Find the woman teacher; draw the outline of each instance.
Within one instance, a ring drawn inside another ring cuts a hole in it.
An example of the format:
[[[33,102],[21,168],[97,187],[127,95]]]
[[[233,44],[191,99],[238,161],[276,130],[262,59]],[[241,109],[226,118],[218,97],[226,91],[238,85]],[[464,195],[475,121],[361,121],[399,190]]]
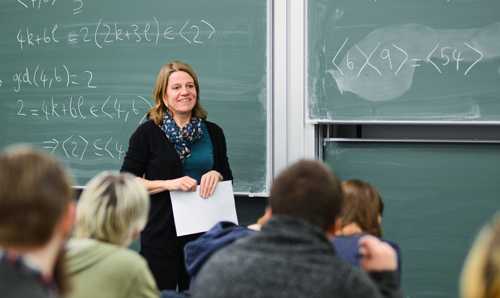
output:
[[[155,105],[147,113],[147,122],[141,124],[130,138],[129,145],[121,170],[135,175],[148,190],[151,197],[151,208],[146,226],[141,235],[141,245],[140,254],[146,258],[160,290],[169,289],[182,291],[189,288],[189,278],[184,265],[184,244],[195,239],[200,235],[192,235],[177,237],[174,222],[169,192],[174,190],[193,191],[200,185],[200,195],[207,199],[214,191],[219,181],[233,179],[226,152],[225,137],[221,128],[212,122],[206,121],[207,113],[200,104],[198,79],[192,67],[184,63],[176,61],[165,65],[161,68],[154,90]]]

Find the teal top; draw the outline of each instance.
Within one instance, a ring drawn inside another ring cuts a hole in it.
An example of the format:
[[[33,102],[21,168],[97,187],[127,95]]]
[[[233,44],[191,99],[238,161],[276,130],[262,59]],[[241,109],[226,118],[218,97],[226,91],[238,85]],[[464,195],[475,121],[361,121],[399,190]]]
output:
[[[188,147],[191,153],[191,156],[185,159],[184,168],[184,175],[185,175],[197,180],[198,184],[200,184],[201,178],[204,174],[212,170],[214,163],[214,150],[209,133],[207,129],[205,124],[203,122],[202,128],[203,134],[201,138],[197,141],[192,144]]]

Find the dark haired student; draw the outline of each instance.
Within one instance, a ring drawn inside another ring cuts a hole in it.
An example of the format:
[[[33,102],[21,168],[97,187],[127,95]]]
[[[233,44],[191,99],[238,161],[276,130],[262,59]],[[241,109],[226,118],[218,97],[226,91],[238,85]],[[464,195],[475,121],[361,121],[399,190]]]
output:
[[[74,193],[71,187],[71,180],[60,162],[50,155],[32,148],[15,146],[7,149],[0,156],[0,298],[57,298],[71,291],[71,282],[66,270],[65,256],[66,252],[63,248],[72,230],[75,213]]]
[[[359,241],[363,271],[339,259],[328,238],[340,227],[338,217],[342,207],[342,190],[336,177],[328,168],[316,161],[300,161],[281,172],[272,185],[269,201],[270,218],[262,226],[260,232],[241,237],[234,242],[217,250],[206,262],[201,269],[194,283],[192,298],[231,298],[235,297],[288,298],[310,297],[359,298],[403,297],[398,284],[396,253],[391,246],[372,236],[366,236]]]

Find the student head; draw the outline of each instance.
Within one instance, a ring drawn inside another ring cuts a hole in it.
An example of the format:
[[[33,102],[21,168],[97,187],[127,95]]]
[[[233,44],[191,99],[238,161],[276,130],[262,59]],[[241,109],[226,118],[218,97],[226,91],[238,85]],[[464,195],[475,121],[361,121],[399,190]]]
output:
[[[173,62],[165,64],[161,69],[158,76],[154,91],[155,106],[150,109],[147,114],[147,120],[153,120],[159,126],[162,122],[164,112],[169,112],[168,108],[165,104],[166,89],[168,85],[168,81],[171,74],[175,72],[182,71],[188,73],[193,79],[197,95],[196,103],[192,111],[192,117],[201,117],[204,121],[206,119],[207,113],[200,103],[200,90],[196,73],[192,67],[184,62],[174,61]]]
[[[497,213],[492,222],[483,227],[476,239],[466,259],[462,272],[460,286],[461,298],[491,298],[500,297],[500,214]]]
[[[140,182],[136,180],[134,176],[126,173],[122,173],[103,172],[91,180],[81,195],[77,205],[75,229],[74,235],[78,238],[90,238],[122,246],[127,246],[134,240],[137,235],[144,227],[146,223],[150,205],[148,192]]]
[[[308,221],[322,228],[323,230],[328,231],[333,227],[342,207],[342,193],[339,182],[334,173],[321,163],[314,161],[302,160],[285,169],[275,180],[272,187],[269,199],[270,208],[273,215],[285,215],[297,217]]]
[[[74,196],[71,186],[71,180],[60,163],[50,155],[26,146],[14,146],[6,149],[4,153],[0,155],[0,248],[17,255],[28,256],[37,261],[41,268],[43,274],[52,277],[58,286],[59,292],[63,295],[70,290],[70,283],[66,273],[64,258],[65,251],[63,247],[73,228],[74,216]]]
[[[344,197],[344,204],[340,215],[341,219],[341,229],[353,223],[355,223],[360,228],[362,233],[369,234],[379,237],[382,237],[382,231],[380,226],[380,222],[383,210],[383,203],[377,191],[370,183],[360,180],[346,180],[341,185]]]
[[[61,165],[56,159],[49,155],[28,147],[15,146],[7,149],[0,157],[0,247],[14,247],[22,251],[28,251],[45,246],[58,231],[63,237],[71,232],[73,218],[69,214],[68,208],[74,205],[74,198],[69,177]],[[62,220],[71,221],[71,224],[67,223],[63,224]]]

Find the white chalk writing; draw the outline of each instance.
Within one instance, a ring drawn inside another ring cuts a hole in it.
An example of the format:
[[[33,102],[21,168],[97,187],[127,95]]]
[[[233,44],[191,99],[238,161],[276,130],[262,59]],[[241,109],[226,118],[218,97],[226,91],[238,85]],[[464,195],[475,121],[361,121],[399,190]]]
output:
[[[354,54],[360,55],[364,58],[350,59],[350,49],[346,54],[344,62],[346,67],[350,70],[356,69],[358,78],[363,71],[367,72],[366,67],[369,67],[380,75],[385,75],[381,72],[390,70],[391,74],[397,75],[402,66],[408,61],[410,49],[403,49],[396,44],[392,44],[392,48],[380,48],[380,42],[371,49],[363,50],[359,48],[357,44],[353,44],[356,50]],[[470,49],[465,53],[458,49],[438,44],[431,49],[429,49],[428,54],[425,58],[411,58],[411,67],[420,67],[423,65],[419,62],[426,62],[433,66],[437,72],[442,73],[442,67],[446,66],[452,62],[454,63],[456,71],[460,71],[460,62],[464,60],[474,62],[464,71],[465,76],[476,64],[482,60],[483,54],[477,49],[466,43],[463,44]],[[334,56],[332,63],[337,70],[343,75],[342,66],[335,61],[349,39],[347,37],[344,42]],[[387,62],[387,66],[376,66],[371,61],[379,58]],[[398,59],[394,59],[394,51],[404,55]],[[435,57],[445,61],[437,63],[430,58]],[[392,64],[399,65],[395,71]],[[467,60],[463,57],[467,54]]]
[[[32,68],[27,67],[23,70],[14,74],[12,78],[15,84],[14,89],[15,92],[20,92],[22,85],[30,85],[43,88],[51,88],[57,84],[67,87],[74,85],[83,85],[88,88],[93,89],[97,88],[93,81],[93,76],[92,72],[88,70],[78,73],[72,73],[65,64],[60,67],[55,67],[47,71],[38,64],[36,67]]]
[[[123,144],[116,141],[111,137],[104,139],[98,138],[89,142],[86,138],[81,135],[70,135],[69,137],[58,139],[60,140],[54,138],[50,140],[43,141],[44,148],[49,150],[53,155],[56,150],[61,150],[68,159],[76,159],[83,160],[88,150],[90,145],[93,150],[94,155],[100,157],[109,157],[120,160],[125,152]]]
[[[103,99],[101,104],[86,104],[84,96],[71,96],[64,100],[51,98],[46,100],[41,100],[39,106],[31,107],[25,107],[25,101],[22,99],[17,100],[18,108],[17,115],[25,117],[30,116],[43,116],[48,121],[66,117],[70,119],[88,119],[101,117],[105,117],[115,121],[128,122],[129,116],[138,115],[143,115],[137,123],[143,123],[147,111],[153,105],[143,97],[138,94],[136,98],[124,100],[110,95],[105,99]]]
[[[102,48],[108,44],[119,42],[133,42],[137,43],[144,42],[157,44],[163,40],[171,41],[174,40],[181,40],[190,44],[201,44],[211,39],[216,30],[210,23],[204,20],[193,22],[190,20],[185,21],[182,26],[168,26],[162,27],[155,16],[152,21],[141,24],[130,24],[130,26],[119,26],[117,22],[111,23],[103,22],[102,18],[96,23],[95,27],[85,26],[70,31],[66,33],[61,33],[57,24],[50,28],[37,29],[25,28],[19,29],[16,37],[20,47],[23,50],[29,47],[36,47],[54,43],[59,43],[61,39],[66,39],[69,44],[75,45],[79,43],[94,43],[96,47]]]

